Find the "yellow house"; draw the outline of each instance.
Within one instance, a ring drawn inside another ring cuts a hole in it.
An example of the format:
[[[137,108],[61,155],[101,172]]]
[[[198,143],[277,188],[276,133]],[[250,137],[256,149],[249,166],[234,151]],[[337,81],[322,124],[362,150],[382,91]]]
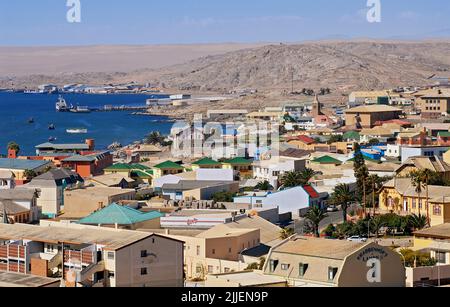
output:
[[[225,169],[232,169],[238,172],[239,172],[241,178],[252,178],[253,176],[253,166],[252,168],[253,161],[240,157],[239,157],[229,160],[228,160],[222,163],[222,168]]]
[[[423,188],[421,194],[417,193],[416,188],[412,186],[410,178],[395,178],[383,186],[379,196],[380,210],[383,212],[390,212],[403,215],[414,214],[418,215],[420,214],[429,217],[431,226],[438,225],[450,222],[450,187],[438,186],[428,186],[428,202],[426,188]]]
[[[193,163],[191,167],[193,171],[195,171],[199,169],[218,169],[222,168],[222,164],[221,163],[211,159],[207,158],[203,158],[203,159],[197,161]]]
[[[184,167],[174,162],[170,161],[166,161],[166,162],[161,163],[153,167],[153,179],[157,179],[167,175],[174,175],[179,174],[184,172]]]

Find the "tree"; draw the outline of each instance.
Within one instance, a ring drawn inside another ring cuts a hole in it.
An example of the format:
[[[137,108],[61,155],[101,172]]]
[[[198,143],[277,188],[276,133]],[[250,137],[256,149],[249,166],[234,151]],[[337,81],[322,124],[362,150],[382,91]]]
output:
[[[427,217],[420,214],[419,215],[413,214],[408,217],[408,224],[413,230],[418,231],[416,230],[421,230],[427,227],[428,223]]]
[[[368,143],[370,145],[376,145],[380,143],[380,141],[379,140],[374,138],[375,139],[370,139]]]
[[[23,176],[29,180],[30,180],[36,177],[37,175],[35,171],[28,169],[26,169],[23,174]]]
[[[329,139],[327,143],[330,144],[338,142],[342,142],[343,140],[343,136],[341,135],[332,135]]]
[[[154,145],[158,145],[163,143],[165,138],[161,134],[160,132],[154,131],[147,135],[145,141],[146,144]]]
[[[264,191],[268,191],[273,190],[273,186],[271,185],[270,185],[269,181],[261,181],[263,182],[259,182],[254,188],[256,190]]]
[[[307,213],[305,217],[306,219],[312,223],[315,236],[320,237],[319,229],[320,223],[323,220],[329,216],[318,206],[313,206]]]
[[[9,142],[8,145],[8,150],[14,150],[17,157],[18,153],[19,155],[20,150],[20,146],[15,142]]]
[[[360,145],[356,142],[354,145],[354,168],[355,176],[357,179],[357,196],[358,200],[364,200],[365,203],[364,195],[369,192],[368,184],[367,179],[369,176],[369,172],[367,167],[366,167],[364,158],[362,154]]]
[[[421,209],[422,203],[421,198],[421,194],[423,190],[424,184],[424,180],[423,173],[419,171],[414,171],[413,173],[412,171],[410,175],[411,179],[411,183],[414,188],[415,186],[415,191],[418,195],[418,210],[420,216],[421,214]]]
[[[340,184],[335,187],[335,188],[330,200],[332,204],[338,206],[340,205],[342,209],[344,222],[348,221],[347,220],[347,212],[349,207],[351,203],[355,201],[355,194],[351,189],[349,185],[345,184]]]
[[[434,177],[439,174],[428,169],[424,169],[420,171],[424,184],[426,192],[426,213],[427,221],[428,225],[430,225],[430,221],[429,202],[429,188],[430,182],[432,179]]]
[[[376,235],[376,238],[379,238],[379,234],[382,227],[385,226],[385,222],[383,218],[383,216],[377,216],[371,219],[370,228],[372,232]]]
[[[294,235],[294,230],[291,228],[283,228],[280,232],[280,239],[285,240],[289,238],[293,235]]]
[[[282,188],[284,189],[294,187],[300,186],[302,184],[303,180],[302,175],[300,172],[292,171],[284,173],[281,179]]]
[[[234,193],[228,192],[217,192],[212,196],[213,200],[217,203],[218,202],[233,202]]]
[[[301,171],[301,176],[300,174],[301,180],[301,184],[299,185],[305,185],[309,184],[310,180],[315,176],[317,175],[317,172],[312,169],[308,168],[304,169],[306,170]]]

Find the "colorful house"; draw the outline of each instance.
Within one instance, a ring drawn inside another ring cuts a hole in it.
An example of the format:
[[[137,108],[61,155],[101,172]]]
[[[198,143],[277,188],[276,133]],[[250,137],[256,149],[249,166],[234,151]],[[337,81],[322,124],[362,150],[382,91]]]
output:
[[[122,174],[127,177],[131,178],[138,181],[147,182],[151,184],[154,176],[154,172],[151,168],[141,164],[136,164],[118,163],[109,167],[104,170],[105,174]]]
[[[172,161],[167,161],[162,163],[158,164],[153,167],[153,171],[154,179],[156,179],[166,175],[173,175],[185,172],[185,168],[179,164],[176,163]]]
[[[113,163],[113,155],[108,151],[104,151],[106,152],[80,154],[72,156],[62,160],[62,166],[73,170],[78,173],[81,177],[86,178],[94,176],[103,174],[105,168],[110,167]]]
[[[311,162],[323,165],[326,164],[338,166],[342,164],[343,162],[330,156],[326,155],[326,156],[319,157],[312,160]]]
[[[241,178],[249,178],[253,177],[253,161],[242,157],[238,157],[233,159],[224,161],[223,164],[223,169],[232,169],[237,172],[238,172]]]
[[[204,158],[202,159],[197,161],[193,163],[192,164],[192,170],[194,171],[200,169],[200,168],[205,169],[218,169],[222,168],[222,164],[221,163],[216,161],[209,158]]]

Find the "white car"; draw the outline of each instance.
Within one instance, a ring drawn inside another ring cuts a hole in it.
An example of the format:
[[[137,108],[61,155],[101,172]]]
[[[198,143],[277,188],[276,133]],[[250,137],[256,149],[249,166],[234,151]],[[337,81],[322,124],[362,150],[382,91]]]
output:
[[[363,237],[357,236],[352,236],[347,239],[347,241],[360,243],[364,243],[368,241],[368,239]]]
[[[340,210],[335,206],[330,206],[327,208],[327,212],[337,212]]]

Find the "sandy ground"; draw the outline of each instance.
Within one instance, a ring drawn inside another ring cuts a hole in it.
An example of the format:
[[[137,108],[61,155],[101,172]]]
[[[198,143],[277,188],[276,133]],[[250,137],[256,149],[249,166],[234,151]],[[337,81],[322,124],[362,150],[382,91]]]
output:
[[[180,45],[120,46],[87,46],[65,47],[0,47],[0,76],[39,74],[48,75],[62,73],[111,72],[128,72],[145,68],[155,69],[182,63],[205,56],[221,54],[242,49],[257,47],[265,44],[231,44]]]

